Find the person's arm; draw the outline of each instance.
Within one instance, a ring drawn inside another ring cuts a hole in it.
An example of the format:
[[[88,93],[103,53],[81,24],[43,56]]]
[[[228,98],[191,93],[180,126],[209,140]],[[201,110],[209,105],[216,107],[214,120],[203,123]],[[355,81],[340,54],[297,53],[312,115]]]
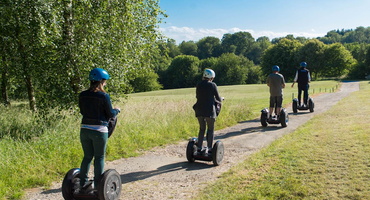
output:
[[[292,88],[297,81],[298,79],[298,71],[297,71],[292,85],[291,86]]]
[[[308,70],[308,81],[310,84],[311,79],[310,72]]]
[[[222,101],[222,100],[218,92],[217,86],[214,82],[214,92],[215,100],[219,102],[220,104]]]
[[[116,116],[120,111],[120,109],[118,108],[113,108],[112,105],[110,98],[111,97],[107,94],[105,94],[106,101],[105,106],[105,111],[107,115],[106,117],[111,118]]]

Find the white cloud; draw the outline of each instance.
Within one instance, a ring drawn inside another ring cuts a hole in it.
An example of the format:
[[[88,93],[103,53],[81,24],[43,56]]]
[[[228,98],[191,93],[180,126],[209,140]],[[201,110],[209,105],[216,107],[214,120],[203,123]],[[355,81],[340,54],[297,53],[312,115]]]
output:
[[[165,28],[158,29],[166,36],[172,39],[176,40],[177,43],[181,43],[183,41],[189,41],[191,40],[195,42],[205,37],[210,36],[216,37],[221,39],[224,34],[229,33],[233,33],[242,31],[251,33],[252,36],[256,39],[262,36],[266,36],[271,39],[280,37],[284,37],[288,35],[293,35],[296,37],[301,36],[299,37],[314,38],[323,36],[327,33],[317,33],[313,30],[310,32],[284,32],[262,31],[256,31],[248,29],[233,28],[229,29],[202,29],[204,28],[197,29],[189,27],[180,27],[173,26]]]

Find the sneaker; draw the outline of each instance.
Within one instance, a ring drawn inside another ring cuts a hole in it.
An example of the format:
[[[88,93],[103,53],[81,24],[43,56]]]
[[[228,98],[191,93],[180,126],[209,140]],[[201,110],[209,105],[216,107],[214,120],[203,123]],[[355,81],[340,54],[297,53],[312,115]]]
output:
[[[193,155],[197,155],[198,153],[199,151],[200,153],[200,149],[196,146],[198,145],[193,145]]]
[[[212,154],[212,148],[207,148],[206,153],[208,154]]]

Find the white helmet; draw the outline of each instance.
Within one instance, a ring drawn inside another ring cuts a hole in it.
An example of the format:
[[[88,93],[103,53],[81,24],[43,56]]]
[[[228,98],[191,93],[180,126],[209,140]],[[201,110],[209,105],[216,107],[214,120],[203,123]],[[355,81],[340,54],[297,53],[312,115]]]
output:
[[[215,77],[215,72],[211,69],[205,69],[203,75],[203,77],[210,79]]]

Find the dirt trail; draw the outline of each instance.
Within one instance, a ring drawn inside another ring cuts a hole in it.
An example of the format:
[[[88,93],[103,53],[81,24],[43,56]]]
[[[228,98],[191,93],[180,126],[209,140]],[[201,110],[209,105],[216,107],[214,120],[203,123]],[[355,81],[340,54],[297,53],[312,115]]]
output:
[[[305,123],[315,115],[324,112],[343,98],[355,91],[359,90],[359,82],[345,82],[338,92],[323,94],[314,98],[315,106],[315,110],[312,114],[308,111],[300,111],[294,115],[291,108],[287,108],[289,115],[289,124],[285,129],[278,125],[270,125],[264,128],[260,124],[259,119],[242,122],[234,126],[217,131],[216,132],[215,140],[220,140],[224,143],[225,149],[224,160],[220,166],[214,167],[212,162],[197,161],[194,163],[188,163],[186,157],[185,153],[187,141],[161,148],[156,148],[139,157],[117,160],[107,163],[105,169],[113,168],[117,170],[121,175],[123,191],[122,189],[121,199],[129,200],[148,199],[189,199],[196,194],[197,191],[205,187],[207,183],[216,180],[219,176],[254,152],[264,147],[280,137],[295,130],[296,128]],[[53,184],[50,190],[44,190],[37,188],[28,191],[26,199],[35,200],[63,200],[61,192],[61,182]]]

